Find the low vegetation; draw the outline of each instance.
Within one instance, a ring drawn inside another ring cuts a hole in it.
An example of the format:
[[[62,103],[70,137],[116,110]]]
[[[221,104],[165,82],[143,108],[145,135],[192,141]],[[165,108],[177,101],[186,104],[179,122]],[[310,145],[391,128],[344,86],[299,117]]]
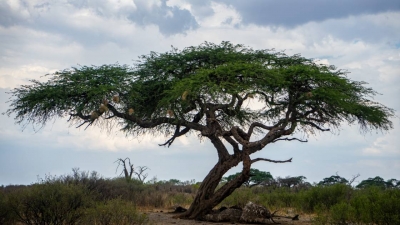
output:
[[[186,207],[191,204],[200,185],[193,180],[184,182],[174,179],[167,181],[159,181],[154,178],[145,183],[138,179],[133,178],[128,180],[124,177],[109,179],[103,178],[96,173],[83,172],[73,168],[73,174],[56,177],[48,176],[29,186],[18,186],[12,185],[0,187],[0,224],[150,224],[147,215],[141,212],[148,209],[164,209],[180,206]],[[299,177],[273,178],[271,174],[254,170],[255,176],[251,183],[245,184],[222,202],[218,207],[225,206],[237,206],[242,207],[249,201],[268,207],[272,211],[278,211],[289,216],[306,214],[313,215],[313,224],[400,224],[400,189],[399,182],[394,179],[386,181],[379,177],[371,178],[361,182],[356,186],[350,185],[347,180],[336,175],[314,184],[309,184],[303,176]],[[262,183],[262,174],[266,179]],[[223,180],[231,179],[232,175]]]

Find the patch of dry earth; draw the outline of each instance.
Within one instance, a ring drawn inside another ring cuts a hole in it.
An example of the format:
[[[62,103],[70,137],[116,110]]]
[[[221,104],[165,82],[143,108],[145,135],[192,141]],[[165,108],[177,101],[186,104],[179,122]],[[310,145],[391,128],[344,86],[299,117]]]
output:
[[[143,212],[148,215],[150,223],[148,224],[153,225],[173,224],[182,225],[217,225],[230,224],[234,224],[251,225],[249,224],[238,223],[226,222],[213,222],[201,221],[191,220],[177,219],[172,217],[180,214],[178,214],[161,210],[159,211],[155,210],[153,211],[149,211]],[[274,218],[275,222],[279,223],[283,225],[311,225],[311,217],[307,215],[300,215],[298,220],[294,221],[290,219],[284,218]],[[274,224],[271,222],[267,224]]]

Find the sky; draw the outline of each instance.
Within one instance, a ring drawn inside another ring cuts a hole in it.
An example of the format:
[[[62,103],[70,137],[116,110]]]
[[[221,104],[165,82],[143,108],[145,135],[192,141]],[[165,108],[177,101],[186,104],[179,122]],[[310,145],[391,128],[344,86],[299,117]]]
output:
[[[43,75],[79,65],[132,64],[140,55],[171,50],[171,46],[181,49],[207,42],[219,43],[225,41],[248,46],[254,49],[274,49],[290,55],[297,54],[349,71],[349,79],[368,82],[367,86],[381,93],[373,99],[395,110],[396,117],[391,119],[395,128],[387,132],[374,131],[362,133],[357,125],[344,124],[339,130],[317,134],[308,138],[308,143],[290,142],[278,142],[265,148],[253,156],[279,160],[293,159],[292,163],[278,164],[259,162],[252,166],[257,169],[270,172],[274,177],[305,176],[310,184],[336,174],[349,179],[358,174],[356,182],[377,176],[387,179],[400,179],[400,99],[400,2],[396,0],[338,0],[334,1],[320,0],[245,0],[74,0],[0,0],[0,112],[4,113],[9,107],[10,90],[29,83],[31,79],[47,81]],[[0,115],[0,185],[21,184],[31,184],[48,175],[57,176],[72,173],[72,168],[78,168],[82,171],[96,171],[106,178],[118,177],[121,171],[116,171],[118,158],[130,158],[135,167],[144,166],[149,167],[147,180],[167,180],[172,179],[201,181],[217,161],[217,152],[207,140],[200,140],[194,135],[178,138],[170,148],[157,146],[169,138],[162,136],[127,136],[116,129],[110,134],[95,127],[77,129],[67,123],[67,118],[60,118],[47,124],[42,128],[29,125],[25,128],[15,123],[14,116]],[[238,172],[240,168],[233,168],[227,175]]]

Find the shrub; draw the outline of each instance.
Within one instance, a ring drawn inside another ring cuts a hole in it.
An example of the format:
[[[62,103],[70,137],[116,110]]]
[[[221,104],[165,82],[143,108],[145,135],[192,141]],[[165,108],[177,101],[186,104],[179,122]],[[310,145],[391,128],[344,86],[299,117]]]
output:
[[[191,194],[185,193],[170,193],[168,197],[169,203],[170,206],[174,205],[178,205],[183,206],[190,205],[194,199],[194,198]]]
[[[9,205],[10,209],[16,216],[18,221],[27,224],[74,224],[80,220],[83,215],[84,209],[89,206],[90,202],[85,188],[78,185],[66,185],[58,183],[48,183],[44,184],[37,184],[30,187],[17,190],[9,194]]]
[[[8,203],[6,194],[3,193],[1,189],[0,191],[0,224],[13,224],[14,222],[13,214],[12,213]]]
[[[337,184],[329,186],[319,186],[313,187],[308,190],[305,190],[299,193],[300,203],[299,201],[299,206],[303,211],[312,213],[316,210],[316,206],[321,204],[325,206],[328,210],[334,205],[341,202],[346,202],[350,199],[353,192],[352,188],[350,186],[342,184]]]
[[[237,189],[229,196],[222,201],[221,205],[231,206],[235,206],[244,207],[247,203],[249,201],[254,198],[254,194],[253,196],[252,191],[250,188],[242,187],[238,189]]]
[[[350,203],[354,209],[354,215],[355,219],[359,222],[365,223],[384,224],[400,224],[400,189],[395,189],[385,190],[379,187],[373,187],[373,186],[363,190],[359,190],[353,198]]]
[[[354,208],[350,205],[348,203],[342,202],[332,206],[329,213],[330,215],[330,222],[331,224],[344,225],[348,224],[353,221],[355,220],[354,217]]]
[[[144,214],[138,213],[133,203],[128,201],[123,200],[119,198],[115,199],[104,202],[98,202],[95,206],[91,208],[86,210],[84,221],[84,224],[96,224],[107,225],[116,224],[120,225],[137,224],[146,224],[148,221],[148,217]]]

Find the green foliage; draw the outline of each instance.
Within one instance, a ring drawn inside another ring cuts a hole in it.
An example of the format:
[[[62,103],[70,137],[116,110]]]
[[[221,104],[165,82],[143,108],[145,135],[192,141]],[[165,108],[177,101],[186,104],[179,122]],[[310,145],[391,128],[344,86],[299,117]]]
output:
[[[174,185],[178,185],[182,183],[180,180],[176,179],[171,179],[167,182],[173,184]]]
[[[15,214],[18,221],[27,224],[75,224],[83,217],[84,209],[90,206],[91,201],[87,196],[85,189],[77,185],[65,185],[58,183],[36,184],[28,188],[18,190],[9,195],[9,206],[13,214]]]
[[[347,184],[349,181],[346,179],[337,175],[332,175],[331,177],[325,178],[320,182],[319,181],[318,185],[326,185],[324,186],[328,185],[341,184]]]
[[[314,212],[318,206],[322,205],[329,210],[333,206],[336,204],[347,201],[352,195],[353,191],[351,187],[343,184],[337,184],[329,186],[316,186],[309,189],[305,191],[299,193],[299,197],[301,198],[301,202],[300,206],[303,211],[308,212]]]
[[[95,173],[84,172],[74,169],[72,175],[54,176],[47,176],[36,184],[28,186],[9,186],[0,189],[0,224],[14,224],[18,223],[33,224],[145,224],[149,222],[147,216],[140,213],[140,208],[152,208],[163,209],[178,205],[187,206],[193,201],[196,189],[192,186],[198,185],[194,181],[180,182],[182,184],[174,184],[168,181],[161,181],[150,184],[134,183],[127,183],[123,177],[112,179],[103,179]],[[400,224],[400,188],[384,188],[377,186],[366,187],[361,189],[342,184],[334,184],[332,185],[317,185],[313,187],[297,189],[277,186],[257,186],[250,188],[242,186],[220,204],[222,206],[243,206],[249,201],[265,206],[273,211],[277,210],[285,212],[291,217],[294,212],[298,214],[305,213],[315,215],[312,224]]]
[[[384,179],[378,176],[374,177],[376,178],[369,178],[366,180],[361,181],[356,187],[359,188],[365,188],[373,186],[383,188],[399,188],[400,186],[400,181],[399,181],[395,179],[390,179],[386,181],[384,181]]]
[[[252,190],[248,188],[239,188],[229,196],[222,201],[221,204],[221,205],[230,206],[235,206],[244,207],[252,198],[254,196]]]
[[[97,202],[95,206],[88,209],[87,208],[85,218],[83,221],[84,224],[91,224],[112,225],[116,224],[123,225],[127,225],[136,224],[140,225],[143,224],[147,224],[149,218],[144,214],[139,213],[136,209],[134,204],[125,200],[119,198],[115,198],[105,202]]]
[[[288,176],[284,178],[279,178],[279,177],[276,179],[277,183],[280,187],[285,187],[289,188],[296,187],[302,187],[300,186],[307,187],[311,185],[307,182],[304,181],[307,179],[307,178],[303,176],[296,176],[294,177]]]
[[[31,85],[24,85],[11,91],[11,108],[6,111],[8,115],[15,113],[17,122],[44,125],[49,119],[71,115],[74,122],[81,120],[90,124],[95,123],[101,125],[106,121],[113,121],[123,126],[125,131],[138,135],[143,133],[156,131],[171,134],[175,131],[175,126],[180,125],[199,131],[200,127],[193,124],[205,124],[204,117],[207,112],[206,104],[214,104],[218,109],[220,125],[226,129],[236,125],[245,126],[255,121],[272,121],[276,126],[289,123],[285,118],[286,112],[296,112],[290,119],[290,125],[308,133],[311,129],[319,129],[323,126],[337,127],[343,122],[352,123],[358,121],[363,129],[377,129],[388,130],[393,126],[389,118],[393,116],[393,110],[366,98],[377,94],[374,90],[364,87],[364,82],[352,81],[346,77],[347,72],[337,69],[333,66],[318,64],[312,59],[308,59],[297,55],[289,56],[282,53],[268,50],[254,50],[243,45],[237,45],[227,42],[216,44],[206,42],[198,46],[185,48],[181,51],[174,49],[165,53],[152,52],[148,55],[141,56],[134,66],[121,65],[85,66],[63,70],[50,75],[47,82],[32,81]],[[256,110],[241,106],[243,101],[253,97],[257,99],[266,107]],[[98,120],[99,117],[111,117],[117,120]],[[101,106],[102,102],[106,107]]]
[[[354,214],[355,212],[353,207],[349,204],[344,202],[340,202],[332,206],[329,213],[330,221],[331,224],[346,225],[355,221]]]
[[[273,177],[269,172],[261,171],[257,169],[251,168],[250,171],[250,179],[244,183],[244,185],[249,187],[257,185],[264,183],[268,183],[269,181],[273,180]],[[241,174],[241,172],[238,172],[238,173],[227,176],[222,178],[222,182],[225,182],[233,180],[235,178]]]
[[[385,190],[375,186],[373,186],[368,188],[358,191],[354,197],[350,202],[350,204],[354,209],[355,212],[354,217],[356,220],[367,224],[400,224],[400,216],[398,212],[400,212],[400,189],[395,189]]]
[[[186,206],[191,204],[193,200],[193,196],[187,193],[179,193],[173,192],[169,194],[168,195],[168,199],[169,205],[175,206],[176,205],[182,206]]]
[[[9,205],[8,197],[0,188],[0,224],[13,224],[15,221],[15,214],[13,214]]]

